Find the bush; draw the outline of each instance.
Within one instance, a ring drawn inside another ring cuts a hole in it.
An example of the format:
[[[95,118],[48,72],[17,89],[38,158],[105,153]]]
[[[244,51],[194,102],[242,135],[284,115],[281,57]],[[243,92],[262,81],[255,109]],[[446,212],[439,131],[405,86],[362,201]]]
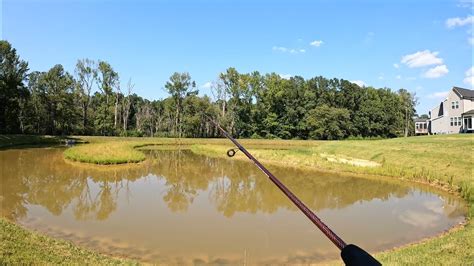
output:
[[[262,137],[256,133],[253,133],[250,138],[253,139],[263,139],[263,137]]]

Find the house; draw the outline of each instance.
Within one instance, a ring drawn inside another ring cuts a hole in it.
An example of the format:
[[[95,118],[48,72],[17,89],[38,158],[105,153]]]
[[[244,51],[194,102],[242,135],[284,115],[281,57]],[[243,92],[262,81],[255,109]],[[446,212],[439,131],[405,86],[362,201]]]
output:
[[[464,133],[470,132],[471,134],[474,130],[473,126],[474,108],[474,90],[464,89],[466,88],[453,87],[446,98],[429,112],[430,120],[428,127],[431,134],[441,134]]]
[[[429,133],[429,119],[420,118],[416,118],[414,119],[415,125],[415,135],[428,135]]]

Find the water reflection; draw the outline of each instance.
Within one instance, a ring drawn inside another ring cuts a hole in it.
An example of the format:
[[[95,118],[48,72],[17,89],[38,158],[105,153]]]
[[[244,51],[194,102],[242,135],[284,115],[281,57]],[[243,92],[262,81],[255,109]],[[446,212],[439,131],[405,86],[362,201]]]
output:
[[[2,172],[3,199],[2,215],[12,219],[17,219],[25,216],[26,212],[25,204],[34,204],[44,206],[54,215],[60,215],[65,208],[72,204],[75,217],[82,220],[87,219],[104,220],[117,209],[117,198],[120,192],[130,196],[129,183],[147,176],[152,175],[165,180],[165,190],[162,198],[171,211],[186,211],[200,191],[209,190],[209,198],[220,213],[231,218],[236,212],[257,213],[255,212],[273,213],[280,208],[296,209],[290,201],[270,182],[250,164],[244,162],[209,158],[195,155],[186,150],[172,151],[152,151],[149,155],[150,159],[138,167],[89,167],[66,163],[60,155],[63,149],[17,150],[17,156],[9,155],[10,151],[0,153],[1,166],[7,166]],[[404,197],[411,190],[407,187],[381,181],[361,179],[333,174],[308,172],[295,169],[273,168],[274,173],[312,209],[316,211],[324,208],[335,209],[342,208],[353,203],[375,199],[385,200],[392,196]],[[98,191],[91,191],[90,182],[98,184]]]
[[[271,182],[250,163],[234,160],[215,159],[196,155],[187,150],[167,151],[150,151],[145,162],[132,166],[96,166],[71,163],[63,160],[61,148],[33,148],[0,151],[0,170],[1,189],[0,193],[1,215],[13,220],[24,221],[34,218],[43,218],[43,226],[54,224],[56,232],[43,230],[55,236],[66,238],[71,235],[78,239],[78,232],[70,233],[80,227],[87,246],[99,249],[107,243],[114,247],[109,250],[118,250],[155,261],[177,263],[176,258],[208,262],[216,260],[242,262],[243,247],[254,255],[254,262],[282,263],[289,262],[308,263],[337,255],[327,242],[301,214],[295,212],[296,208]],[[356,178],[350,176],[297,170],[289,168],[269,167],[301,200],[318,213],[340,232],[373,250],[392,247],[397,244],[409,242],[445,229],[462,220],[464,209],[454,197],[444,196],[439,198],[424,188],[414,188],[394,182]],[[112,245],[118,239],[134,247],[142,246],[142,251],[133,251]],[[154,234],[160,236],[158,240],[150,235],[149,228],[154,228]],[[281,221],[281,224],[271,226],[268,221]],[[200,243],[186,243],[190,239],[199,239]],[[258,233],[249,233],[255,228],[261,228]],[[309,248],[316,243],[319,250]],[[375,221],[373,225],[366,224],[371,220]],[[209,254],[220,255],[211,258]]]

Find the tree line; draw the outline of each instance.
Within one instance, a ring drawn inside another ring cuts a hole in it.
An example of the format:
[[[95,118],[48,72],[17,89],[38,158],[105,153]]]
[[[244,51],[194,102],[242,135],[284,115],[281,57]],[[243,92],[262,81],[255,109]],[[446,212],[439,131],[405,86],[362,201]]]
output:
[[[73,74],[69,73],[59,64],[44,72],[30,71],[27,62],[21,59],[14,48],[6,41],[0,41],[0,134],[92,135],[117,136],[202,137],[216,137],[220,134],[209,121],[208,117],[216,120],[234,136],[242,138],[325,139],[343,139],[349,137],[396,137],[410,134],[413,130],[412,118],[415,114],[416,98],[405,89],[394,91],[388,88],[362,87],[343,79],[329,79],[319,76],[306,80],[298,75],[286,80],[276,73],[262,74],[256,71],[249,73],[240,73],[232,67],[219,74],[211,87],[211,96],[199,96],[196,85],[189,73],[173,73],[164,86],[170,97],[158,100],[149,100],[134,94],[134,83],[130,80],[124,85],[120,83],[119,75],[107,61],[84,59],[78,60]]]

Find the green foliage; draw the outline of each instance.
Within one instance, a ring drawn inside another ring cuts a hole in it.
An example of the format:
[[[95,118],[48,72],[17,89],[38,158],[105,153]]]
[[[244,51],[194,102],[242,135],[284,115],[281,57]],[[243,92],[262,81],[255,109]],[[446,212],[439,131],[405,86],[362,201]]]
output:
[[[77,78],[75,94],[76,100],[81,108],[82,118],[82,124],[81,133],[86,134],[90,134],[92,130],[90,122],[88,118],[89,116],[89,109],[91,98],[90,100],[93,85],[97,77],[97,71],[96,67],[95,62],[89,59],[79,60],[76,64],[76,70],[75,70]]]
[[[118,74],[108,62],[85,59],[77,61],[74,77],[65,71],[61,65],[57,65],[46,72],[31,72],[28,77],[28,88],[23,85],[26,80],[27,64],[19,58],[8,42],[2,41],[0,110],[4,115],[0,116],[0,130],[7,133],[52,134],[87,134],[109,136],[215,137],[221,135],[207,118],[215,119],[234,136],[241,138],[260,137],[270,139],[340,139],[357,137],[364,138],[388,138],[412,134],[415,126],[411,119],[415,114],[416,98],[404,89],[396,91],[385,88],[362,87],[342,79],[329,79],[319,76],[306,80],[298,75],[287,80],[274,73],[262,75],[258,72],[242,73],[231,67],[225,70],[210,87],[215,99],[197,95],[196,85],[189,73],[173,73],[164,87],[171,96],[164,99],[150,101],[132,93],[133,84],[128,83],[127,94],[122,93]]]
[[[113,89],[116,88],[118,89],[120,85],[119,82],[119,77],[117,72],[115,72],[110,64],[104,61],[99,61],[97,70],[97,79],[96,79],[98,87],[102,93],[96,96],[100,97],[99,104],[96,109],[96,118],[94,122],[96,129],[101,135],[115,135],[114,120],[114,107],[112,99],[113,95]],[[118,97],[118,93],[114,96]]]
[[[306,121],[309,129],[309,137],[313,139],[318,139],[333,140],[342,139],[347,136],[348,136],[352,126],[350,119],[350,114],[349,110],[342,108],[336,108],[330,107],[326,105],[316,107],[308,112]]]
[[[28,92],[25,87],[24,81],[26,80],[28,68],[28,64],[19,58],[14,48],[6,41],[1,40],[0,43],[0,133],[23,133],[24,131],[23,119],[25,118],[25,102],[28,97]]]
[[[197,94],[197,91],[193,90],[196,86],[194,81],[191,80],[191,77],[188,72],[182,73],[175,72],[170,78],[170,81],[166,82],[165,87],[168,92],[171,96],[174,101],[176,113],[175,111],[175,120],[174,133],[180,138],[182,134],[182,120],[181,115],[183,111],[183,102],[186,96],[192,96]]]
[[[71,75],[65,71],[61,65],[56,65],[47,72],[35,72],[31,73],[28,85],[30,96],[25,112],[29,113],[29,119],[26,127],[29,132],[39,134],[47,134],[58,135],[71,134],[76,131],[79,124],[79,114],[74,102],[74,81]]]

